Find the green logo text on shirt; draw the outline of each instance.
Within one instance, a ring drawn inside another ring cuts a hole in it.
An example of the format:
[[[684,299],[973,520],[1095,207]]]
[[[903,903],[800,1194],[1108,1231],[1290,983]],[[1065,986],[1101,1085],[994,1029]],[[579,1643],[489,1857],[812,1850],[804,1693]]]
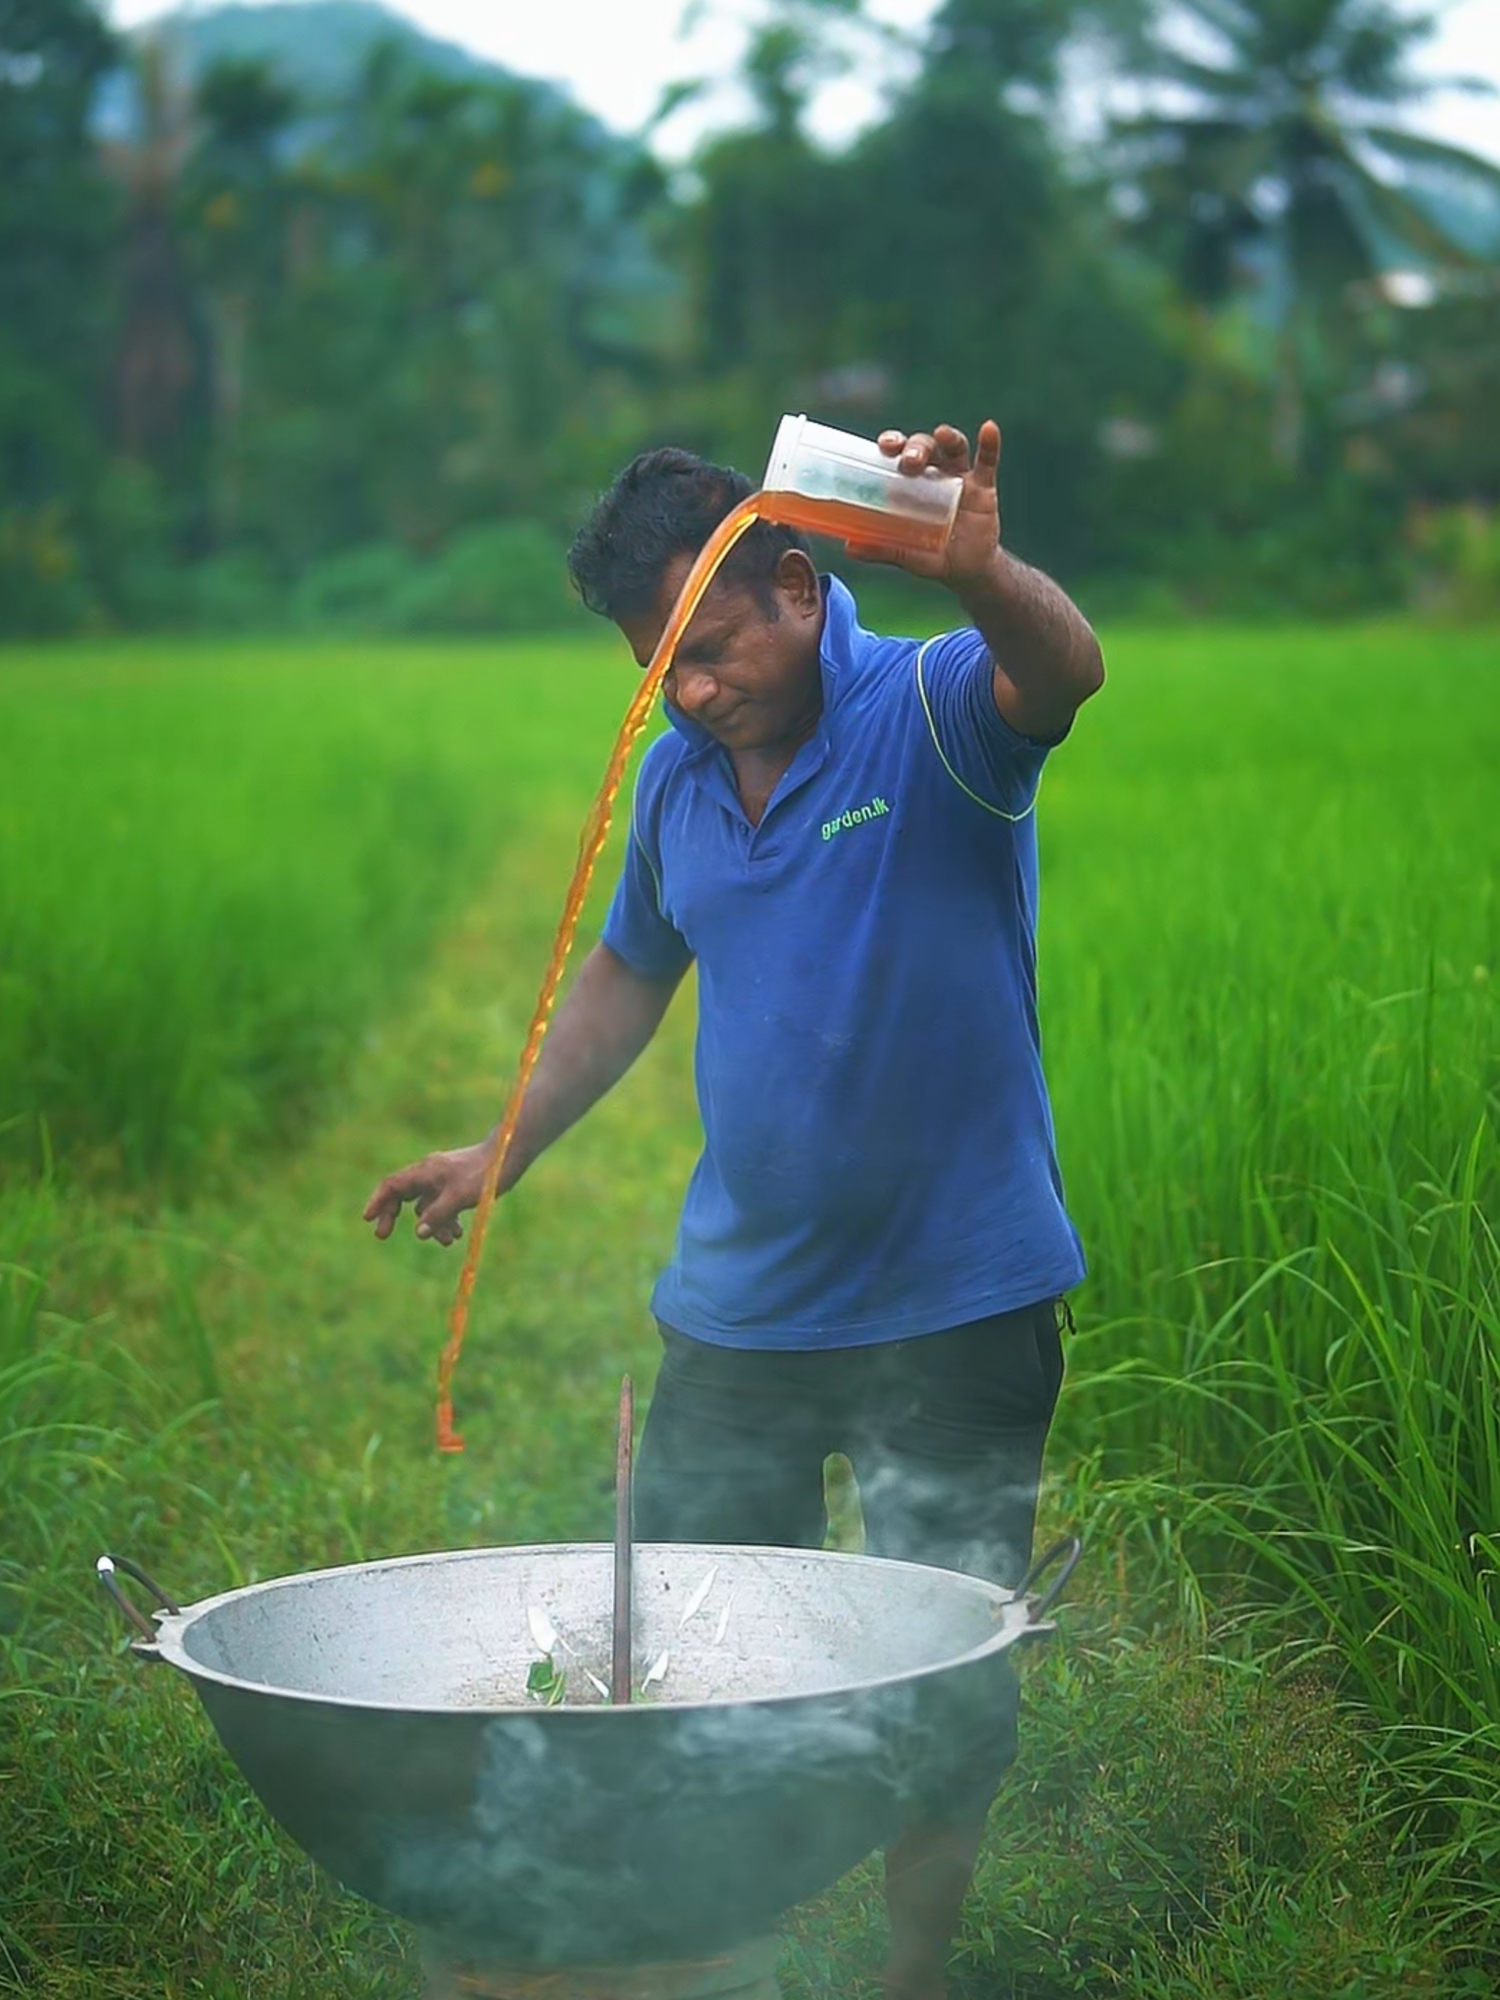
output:
[[[883,796],[877,796],[866,804],[847,811],[822,825],[822,837],[825,842],[841,831],[888,814],[891,809]]]

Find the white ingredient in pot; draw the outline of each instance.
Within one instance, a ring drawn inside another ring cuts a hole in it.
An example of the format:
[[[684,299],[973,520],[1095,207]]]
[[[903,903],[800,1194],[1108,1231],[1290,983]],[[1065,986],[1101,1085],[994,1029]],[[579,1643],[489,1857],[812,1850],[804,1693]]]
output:
[[[539,1606],[527,1606],[526,1617],[532,1640],[544,1656],[550,1656],[558,1646],[559,1641],[557,1632],[545,1610]]]
[[[695,1588],[680,1618],[679,1629],[683,1629],[702,1607],[712,1589],[718,1573],[716,1564],[706,1574]]]

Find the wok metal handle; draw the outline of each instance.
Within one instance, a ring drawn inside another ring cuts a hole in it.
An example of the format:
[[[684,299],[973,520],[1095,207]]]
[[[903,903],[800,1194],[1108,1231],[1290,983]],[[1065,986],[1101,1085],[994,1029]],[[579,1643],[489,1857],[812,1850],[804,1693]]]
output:
[[[96,1574],[100,1583],[125,1617],[143,1636],[133,1642],[133,1650],[145,1657],[155,1657],[159,1629],[126,1595],[117,1580],[116,1571],[122,1571],[150,1593],[159,1608],[178,1616],[181,1608],[151,1576],[130,1559],[104,1554],[96,1561]]]
[[[1035,1617],[1041,1617],[1055,1604],[1069,1581],[1083,1553],[1083,1543],[1079,1537],[1063,1537],[1034,1562],[1016,1589],[1016,1596],[1021,1599],[1055,1565],[1061,1563],[1060,1570],[1042,1596],[1033,1604],[1028,1605],[1028,1612]]]

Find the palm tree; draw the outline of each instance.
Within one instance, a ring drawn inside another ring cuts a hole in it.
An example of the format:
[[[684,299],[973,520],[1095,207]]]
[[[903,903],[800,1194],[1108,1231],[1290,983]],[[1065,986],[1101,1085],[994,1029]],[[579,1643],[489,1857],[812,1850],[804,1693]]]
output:
[[[1500,213],[1500,169],[1454,146],[1415,135],[1396,121],[1403,109],[1440,86],[1412,75],[1409,52],[1432,33],[1434,17],[1400,12],[1391,0],[1174,0],[1171,17],[1159,15],[1133,51],[1136,76],[1167,88],[1171,101],[1114,124],[1123,167],[1143,204],[1142,224],[1171,247],[1189,295],[1210,306],[1226,296],[1252,247],[1271,286],[1278,335],[1272,447],[1280,463],[1294,468],[1301,456],[1307,365],[1315,345],[1335,339],[1351,286],[1399,269],[1439,270],[1481,261],[1477,243],[1465,240],[1466,205],[1487,204]]]

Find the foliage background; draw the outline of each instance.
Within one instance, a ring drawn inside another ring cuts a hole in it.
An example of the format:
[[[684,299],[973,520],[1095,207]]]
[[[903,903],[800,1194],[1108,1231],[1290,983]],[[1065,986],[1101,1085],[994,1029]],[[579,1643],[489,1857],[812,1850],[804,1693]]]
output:
[[[0,0],[0,632],[128,628],[534,629],[570,619],[558,555],[588,498],[633,450],[670,439],[758,470],[778,414],[795,407],[851,429],[1002,418],[1008,534],[1018,550],[1066,578],[1092,609],[1285,615],[1397,604],[1470,613],[1496,602],[1500,295],[1500,171],[1403,131],[1423,16],[1371,0],[945,0],[910,48],[904,83],[854,144],[832,153],[807,136],[805,111],[816,81],[874,46],[857,0],[773,0],[746,52],[747,123],[709,138],[686,172],[668,173],[643,137],[612,134],[555,88],[468,59],[365,0],[185,13],[128,42],[112,38],[88,0]],[[1083,44],[1108,76],[1135,80],[1144,110],[1084,143],[1061,114],[1064,65]]]

